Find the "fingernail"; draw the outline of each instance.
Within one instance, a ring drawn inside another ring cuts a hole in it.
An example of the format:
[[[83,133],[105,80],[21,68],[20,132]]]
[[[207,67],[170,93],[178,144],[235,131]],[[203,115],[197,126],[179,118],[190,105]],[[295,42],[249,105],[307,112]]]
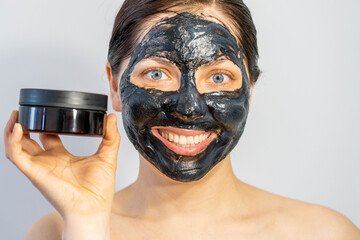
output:
[[[16,132],[21,131],[19,130],[23,128],[22,127],[20,123],[15,123],[14,128]]]

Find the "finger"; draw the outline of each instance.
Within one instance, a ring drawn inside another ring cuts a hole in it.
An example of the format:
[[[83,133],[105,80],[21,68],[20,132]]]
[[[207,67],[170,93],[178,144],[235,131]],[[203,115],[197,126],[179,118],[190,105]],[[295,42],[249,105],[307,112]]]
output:
[[[62,142],[59,136],[58,135],[50,134],[45,134],[41,133],[43,134],[39,134],[39,138],[45,150],[60,149],[65,150],[65,147],[64,147]]]
[[[9,158],[9,154],[10,142],[10,138],[12,134],[14,127],[14,126],[17,121],[18,112],[17,111],[13,111],[11,114],[9,119],[5,127],[4,132],[4,138],[6,154],[7,158]]]
[[[22,126],[18,123],[16,123],[13,130],[11,135],[9,144],[10,154],[10,158],[9,158],[18,169],[27,176],[30,181],[36,186],[37,184],[36,179],[42,179],[41,174],[48,174],[41,165],[37,164],[32,160],[32,156],[22,149],[22,142],[24,138]]]
[[[23,138],[28,138],[29,140],[30,136],[30,132],[28,131],[23,131]]]
[[[37,142],[31,139],[30,136],[29,132],[23,132],[22,137],[21,144],[23,149],[27,152],[32,155],[39,153],[42,149]],[[8,149],[9,139],[11,137],[12,131],[16,122],[17,122],[18,116],[18,111],[14,110],[11,114],[10,118],[5,128],[4,135],[5,144],[6,150]]]
[[[116,159],[121,138],[117,127],[117,119],[115,114],[109,114],[107,118],[106,128],[106,132],[104,137],[98,149],[97,154],[102,155],[107,155],[111,158],[115,158]]]
[[[8,158],[17,166],[19,170],[23,172],[25,175],[29,176],[31,167],[32,165],[31,156],[27,153],[22,150],[22,146],[21,142],[23,137],[23,133],[22,126],[18,123],[17,122],[14,126],[12,133],[9,140]]]
[[[18,111],[14,110],[11,114],[9,119],[5,127],[4,134],[5,137],[10,137],[11,134],[13,130],[14,126],[17,121],[18,117]]]
[[[43,150],[42,148],[35,140],[31,139],[29,134],[25,135],[24,133],[21,142],[23,150],[27,152],[31,155],[36,155],[42,152],[43,152]]]

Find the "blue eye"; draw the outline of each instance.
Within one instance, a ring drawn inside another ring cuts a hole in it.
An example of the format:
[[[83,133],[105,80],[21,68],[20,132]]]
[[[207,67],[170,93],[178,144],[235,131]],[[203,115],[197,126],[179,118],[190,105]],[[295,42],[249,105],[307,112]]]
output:
[[[163,72],[159,70],[154,70],[152,71],[151,71],[147,73],[146,72],[146,76],[154,80],[161,80],[168,79],[168,76]]]
[[[229,77],[227,75],[223,74],[215,74],[210,77],[210,81],[214,82],[215,83],[221,83],[229,81]]]

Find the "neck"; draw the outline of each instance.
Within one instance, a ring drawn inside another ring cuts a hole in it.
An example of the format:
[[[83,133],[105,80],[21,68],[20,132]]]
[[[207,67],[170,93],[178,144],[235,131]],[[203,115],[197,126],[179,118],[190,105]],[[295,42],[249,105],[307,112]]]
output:
[[[228,211],[230,206],[238,205],[241,201],[241,197],[239,193],[239,187],[241,182],[237,179],[233,172],[230,160],[230,156],[227,156],[200,180],[193,182],[178,182],[171,179],[164,175],[152,165],[142,157],[140,157],[140,167],[138,179],[130,188],[130,197],[128,201],[133,216],[144,218],[163,218],[167,216],[171,216],[175,214],[201,214],[203,215],[209,212],[209,209],[213,210],[215,209],[220,212]]]

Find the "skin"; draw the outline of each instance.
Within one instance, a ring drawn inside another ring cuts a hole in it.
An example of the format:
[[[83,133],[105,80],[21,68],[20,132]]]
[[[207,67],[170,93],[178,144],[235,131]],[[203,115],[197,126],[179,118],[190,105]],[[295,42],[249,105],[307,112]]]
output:
[[[79,158],[68,153],[57,136],[39,135],[44,150],[26,134],[22,132],[21,126],[15,124],[17,116],[15,111],[11,116],[4,132],[6,155],[32,182],[53,205],[58,210],[39,219],[29,230],[25,240],[82,239],[195,239],[296,239],[330,240],[341,239],[353,240],[360,239],[360,232],[348,219],[336,212],[323,207],[281,197],[253,187],[237,179],[231,167],[230,156],[221,161],[199,181],[183,183],[167,177],[140,155],[139,178],[128,187],[114,194],[116,159],[120,137],[117,130],[115,114],[108,117],[107,132],[97,153],[92,156]],[[114,110],[122,111],[118,85],[119,76],[113,76],[108,63],[107,70]],[[205,9],[208,14],[222,14],[212,9]],[[128,61],[126,61],[121,71],[125,70]]]

